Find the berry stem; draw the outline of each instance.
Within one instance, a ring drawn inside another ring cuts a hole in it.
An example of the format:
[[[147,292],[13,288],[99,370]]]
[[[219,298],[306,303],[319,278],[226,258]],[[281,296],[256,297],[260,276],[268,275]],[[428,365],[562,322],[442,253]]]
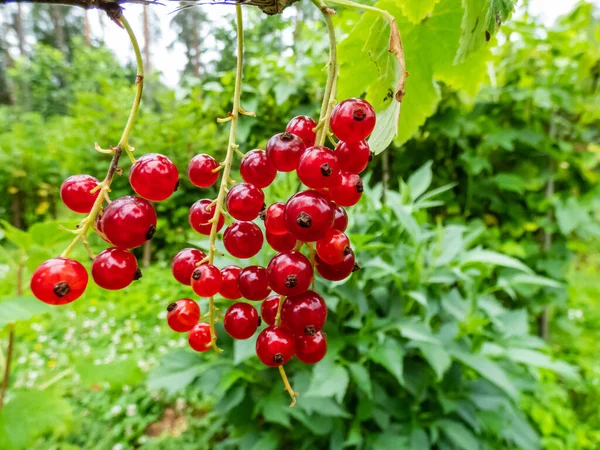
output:
[[[282,364],[280,367],[279,365],[279,371],[280,373],[286,389],[290,395],[292,399],[292,404],[291,402],[290,407],[294,407],[296,403],[296,399],[299,395],[299,393],[294,391],[290,384],[288,379],[284,368]]]
[[[105,199],[107,199],[110,188],[115,172],[117,171],[119,160],[124,149],[133,163],[135,159],[132,154],[133,148],[128,143],[135,119],[137,116],[141,101],[143,91],[144,71],[140,48],[134,33],[125,17],[121,13],[119,20],[127,32],[133,47],[136,56],[137,70],[136,81],[135,79],[136,92],[131,111],[122,135],[117,146],[111,149],[113,153],[113,157],[110,163],[106,176],[99,186],[100,193],[96,199],[90,213],[79,224],[78,229],[75,234],[75,238],[63,252],[60,257],[66,257],[80,240],[87,246],[87,242],[86,238],[89,228],[93,226],[97,217],[101,210]]]
[[[310,260],[313,272],[313,278],[311,284],[311,288],[314,292],[315,288],[315,277],[314,275],[316,262],[315,253],[315,249],[312,242],[308,242],[307,244],[309,248],[309,252]]]
[[[212,224],[209,240],[209,251],[206,260],[209,264],[213,264],[216,246],[215,245],[217,235],[218,223],[223,210],[223,205],[228,188],[228,186],[231,182],[230,173],[234,153],[239,152],[239,146],[235,142],[237,127],[240,114],[242,110],[240,104],[241,88],[243,69],[243,19],[241,6],[237,4],[236,9],[237,45],[237,60],[233,104],[232,111],[228,117],[227,121],[231,123],[227,151],[225,159],[222,165],[221,181],[218,195],[215,204],[215,211],[211,220]],[[216,344],[217,338],[216,331],[214,326],[215,320],[214,314],[216,310],[214,302],[214,297],[209,297],[209,317],[211,340],[209,345],[217,352],[223,352]]]

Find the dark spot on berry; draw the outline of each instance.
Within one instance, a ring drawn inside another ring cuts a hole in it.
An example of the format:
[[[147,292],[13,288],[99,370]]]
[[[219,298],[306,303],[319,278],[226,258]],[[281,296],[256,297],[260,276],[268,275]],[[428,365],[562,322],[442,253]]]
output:
[[[288,142],[293,140],[295,136],[291,133],[287,132],[285,132],[280,135],[280,139],[285,142]]]
[[[262,324],[262,319],[259,315],[258,320],[258,326],[259,328]]]
[[[284,361],[284,356],[280,353],[276,353],[273,357],[273,361],[277,364],[282,364]]]
[[[167,307],[167,311],[170,312],[174,310],[177,306],[177,303],[175,302],[170,303]]]
[[[266,204],[267,203],[263,203],[263,205],[261,211],[266,211],[266,207],[267,209]]]
[[[62,297],[68,294],[71,290],[69,284],[66,282],[62,281],[56,284],[55,283],[53,290],[54,294],[58,296],[58,297]]]
[[[328,177],[332,174],[333,171],[331,167],[328,163],[326,163],[322,165],[320,169],[323,176]]]
[[[304,333],[307,335],[311,336],[315,336],[316,332],[315,327],[312,325],[310,325],[306,327],[305,326]]]
[[[361,268],[358,263],[355,263],[353,267],[352,272],[355,272],[361,269]]]
[[[154,235],[156,231],[156,227],[155,225],[151,225],[148,230],[146,235],[146,239],[149,240],[151,240]]]
[[[370,162],[372,161],[374,157],[374,153],[372,152],[370,152],[368,161]]]
[[[198,280],[201,278],[201,271],[199,269],[195,269],[192,274],[192,278],[197,281]]]
[[[294,288],[297,284],[298,283],[297,276],[292,274],[287,276],[284,285],[288,288]]]
[[[141,279],[143,275],[141,270],[138,267],[134,275],[134,281]]]
[[[365,110],[361,108],[357,108],[353,110],[353,119],[357,121],[363,121],[367,114]]]
[[[299,226],[303,228],[309,228],[312,224],[312,220],[311,216],[307,213],[305,212],[301,212],[297,217],[296,221]]]
[[[364,190],[364,186],[362,180],[359,180],[356,184],[356,191],[360,193],[362,193]]]
[[[175,185],[174,190],[174,192],[178,190],[180,184],[179,180],[178,180]]]
[[[259,218],[264,221],[266,218],[266,212],[267,211],[263,210],[259,213]]]
[[[351,252],[352,251],[350,246],[346,246],[344,249],[344,255],[349,255]]]

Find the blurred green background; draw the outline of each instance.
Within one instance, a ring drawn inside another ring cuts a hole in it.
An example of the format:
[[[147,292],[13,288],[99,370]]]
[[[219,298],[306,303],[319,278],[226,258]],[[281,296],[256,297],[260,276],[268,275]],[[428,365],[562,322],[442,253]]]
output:
[[[82,298],[70,305],[51,309],[30,297],[28,278],[38,264],[62,251],[72,236],[57,227],[74,225],[79,219],[62,205],[58,194],[61,181],[78,172],[103,178],[110,157],[93,151],[95,141],[105,148],[117,142],[131,105],[135,68],[122,65],[103,43],[90,37],[84,12],[58,6],[4,7],[0,45],[0,368],[6,367],[6,343],[11,329],[17,333],[10,381],[0,416],[0,449],[62,450],[81,449],[374,449],[600,449],[600,222],[600,17],[592,3],[581,2],[551,26],[528,13],[526,2],[479,54],[456,66],[451,63],[459,42],[461,13],[447,18],[448,1],[443,0],[420,16],[409,6],[393,9],[405,41],[409,81],[399,136],[387,151],[376,156],[365,176],[367,188],[361,202],[350,210],[350,237],[363,269],[342,283],[316,283],[329,305],[327,358],[313,367],[294,361],[286,366],[295,390],[300,392],[297,406],[291,408],[277,371],[263,367],[254,356],[254,340],[234,342],[219,328],[223,355],[196,354],[187,347],[186,338],[167,329],[165,306],[192,293],[170,276],[170,257],[190,244],[204,249],[208,241],[191,230],[187,222],[188,207],[199,198],[213,198],[215,191],[195,189],[184,177],[188,160],[198,152],[224,156],[228,128],[215,122],[232,107],[235,36],[231,15],[212,23],[198,7],[171,16],[188,61],[180,83],[174,88],[160,82],[161,61],[153,60],[138,121],[131,137],[137,153],[163,152],[177,164],[183,179],[174,197],[158,205],[158,231],[150,245],[136,251],[145,276],[124,291],[107,292],[91,284]],[[267,17],[248,7],[242,107],[257,114],[257,119],[242,117],[237,140],[243,151],[260,148],[296,114],[317,115],[323,88],[327,44],[320,16],[304,1],[282,17]],[[341,74],[337,100],[370,91],[364,78],[382,70],[369,50],[371,18],[340,9],[335,19],[340,39]],[[294,177],[282,174],[266,192],[269,203],[288,197],[298,188]],[[223,50],[208,62],[200,56],[209,50],[193,31],[207,29]],[[457,42],[446,65],[439,63],[440,51],[444,21]],[[141,37],[155,35],[152,17],[134,27]],[[114,180],[114,197],[131,192],[125,175]],[[266,249],[249,263],[266,264],[273,253]],[[80,247],[72,254],[90,268],[85,251]],[[97,252],[105,245],[95,236],[90,243]],[[219,267],[233,260],[217,257]]]

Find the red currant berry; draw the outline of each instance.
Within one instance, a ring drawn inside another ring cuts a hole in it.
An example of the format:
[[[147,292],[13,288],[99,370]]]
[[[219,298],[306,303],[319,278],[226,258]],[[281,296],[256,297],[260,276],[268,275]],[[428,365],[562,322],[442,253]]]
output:
[[[184,298],[172,303],[168,305],[167,310],[168,311],[167,318],[168,325],[174,332],[186,332],[192,330],[198,323],[200,316],[200,309],[198,305],[195,301],[188,298]]]
[[[337,105],[333,110],[330,123],[331,129],[336,137],[343,141],[350,142],[354,142],[366,139],[374,129],[376,120],[375,113],[370,104],[364,100],[356,98],[352,98],[343,101]]]
[[[322,329],[326,321],[327,315],[327,308],[325,302],[321,296],[313,291],[309,290],[299,295],[289,297],[283,302],[281,314],[282,325],[289,329],[296,336],[304,334],[314,335],[318,331]]]
[[[269,297],[262,302],[261,307],[261,316],[264,322],[269,325],[274,325],[275,323],[280,297],[276,295]]]
[[[268,243],[275,251],[279,252],[283,252],[291,250],[296,246],[297,240],[289,232],[284,235],[275,235],[271,233],[267,230],[265,234]]]
[[[334,210],[334,220],[331,228],[344,232],[347,228],[348,224],[348,216],[344,208],[332,202],[332,206]]]
[[[48,260],[40,265],[35,271],[32,276],[30,284],[33,295],[40,300],[45,303],[53,305],[61,305],[71,303],[82,295],[87,286],[88,280],[88,275],[84,267],[78,262],[72,259],[59,257]]]
[[[264,195],[263,191],[250,183],[243,182],[234,185],[228,193],[226,199],[226,206],[227,210],[231,216],[238,220],[250,221],[255,219],[264,207]]]
[[[336,155],[340,170],[351,173],[357,174],[365,170],[372,157],[369,145],[366,141],[362,140],[361,141],[349,142],[340,141],[335,150],[335,155]]]
[[[250,338],[256,331],[260,323],[260,319],[258,313],[254,307],[248,303],[238,302],[229,307],[225,314],[223,324],[226,331],[229,335],[235,339],[242,340]]]
[[[245,181],[254,185],[259,188],[264,188],[270,185],[274,180],[277,174],[277,170],[270,162],[265,151],[256,149],[247,153],[242,160],[240,167],[240,174]]]
[[[236,300],[242,297],[242,295],[237,285],[239,276],[242,270],[239,266],[231,265],[221,269],[221,275],[222,281],[220,289],[219,294],[225,298],[233,300]]]
[[[191,279],[191,286],[195,293],[201,297],[212,297],[218,293],[222,283],[221,273],[217,267],[211,264],[204,264],[197,267],[192,274]]]
[[[330,189],[330,194],[333,201],[342,206],[352,206],[358,203],[362,195],[364,189],[362,180],[358,175],[345,172],[341,173],[340,183],[336,186]]]
[[[219,172],[215,170],[219,167],[219,163],[211,156],[207,154],[198,154],[190,160],[187,171],[188,177],[191,183],[196,186],[202,188],[206,188],[212,186],[217,180],[219,176]]]
[[[317,241],[316,248],[317,255],[321,258],[322,261],[328,264],[337,264],[343,262],[347,253],[350,251],[350,242],[347,236],[341,231],[334,229],[329,229],[325,237]]]
[[[226,229],[223,235],[223,242],[226,249],[232,256],[243,259],[252,257],[258,253],[262,247],[263,241],[263,237],[262,232],[258,226],[252,222],[242,221],[236,221]]]
[[[290,120],[286,127],[286,131],[295,135],[301,138],[304,142],[307,147],[313,146],[315,142],[316,138],[316,134],[313,130],[316,128],[317,124],[311,117],[307,116],[297,116]]]
[[[208,199],[202,199],[195,202],[190,209],[188,217],[189,222],[192,228],[199,233],[205,235],[210,235],[212,226],[211,220],[215,212],[215,204],[211,205],[212,201]],[[224,217],[221,213],[219,216],[217,230],[218,231],[224,226]]]
[[[270,287],[269,289],[267,272],[265,268],[258,266],[249,266],[242,270],[238,278],[238,287],[243,297],[249,300],[264,300],[271,292]]]
[[[339,181],[340,175],[340,171],[336,155],[329,149],[325,147],[310,147],[301,155],[298,165],[297,174],[301,182],[310,188],[314,189],[335,186]]]
[[[304,292],[308,289],[313,278],[313,270],[310,261],[301,253],[297,251],[287,251],[289,252],[280,253],[274,256],[268,264],[267,270],[270,287],[278,294],[287,296],[298,295]]]
[[[108,204],[104,210],[101,221],[102,223],[101,227],[106,237],[114,246],[122,248],[135,248],[140,246],[152,238],[156,230],[156,223],[157,219],[155,210],[149,202],[139,197],[126,196],[117,199]]]
[[[203,252],[197,249],[190,248],[186,248],[182,250],[172,259],[171,266],[172,273],[175,279],[180,283],[189,286],[191,283],[191,276],[198,263],[203,260],[206,256]]]
[[[280,202],[272,204],[268,207],[265,213],[265,226],[266,230],[272,234],[277,235],[284,235],[289,233],[285,225],[284,216],[285,204]]]
[[[297,239],[306,242],[311,241],[315,241],[323,237],[332,225],[334,216],[333,209],[330,202],[321,194],[316,191],[312,190],[299,192],[290,198],[286,204],[284,215],[287,230]]]
[[[258,336],[256,344],[256,351],[259,358],[264,364],[271,367],[275,367],[283,365],[291,359],[295,352],[295,347],[294,338],[290,331],[284,328],[271,326],[264,329]]]
[[[323,262],[317,254],[316,260],[316,268],[318,273],[325,279],[331,281],[339,281],[345,279],[353,272],[359,268],[355,261],[355,257],[354,253],[351,249],[345,256],[343,262],[332,265]]]
[[[108,290],[117,290],[122,289],[128,286],[135,280],[141,278],[142,274],[138,267],[137,261],[134,255],[128,250],[113,247],[105,250],[96,256],[92,264],[91,273],[96,284],[101,287]]]
[[[206,352],[211,348],[209,344],[211,340],[210,331],[210,325],[207,323],[198,323],[190,332],[188,338],[188,342],[191,348],[196,351],[201,352]]]
[[[71,210],[78,213],[88,214],[92,209],[97,198],[100,193],[100,188],[92,194],[91,191],[99,185],[99,181],[95,178],[89,175],[74,175],[67,178],[62,184],[60,190],[61,199],[66,206]]]
[[[296,355],[299,360],[307,364],[314,364],[323,359],[327,351],[327,346],[326,335],[321,330],[312,335],[303,334],[295,336]]]
[[[157,202],[165,200],[170,197],[177,188],[179,183],[178,178],[179,174],[176,166],[166,156],[159,154],[145,154],[131,167],[129,181],[134,191],[142,197],[148,200]]]
[[[297,168],[300,157],[305,150],[306,146],[302,139],[295,135],[288,132],[286,132],[273,136],[268,142],[266,148],[266,153],[268,158],[272,164],[278,171],[285,172],[291,172]]]

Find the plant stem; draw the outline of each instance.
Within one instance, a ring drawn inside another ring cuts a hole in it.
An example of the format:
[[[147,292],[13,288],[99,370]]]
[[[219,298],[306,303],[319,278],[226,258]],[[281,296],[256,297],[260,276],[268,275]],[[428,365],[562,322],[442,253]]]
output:
[[[135,119],[138,113],[143,91],[144,72],[140,49],[134,33],[125,17],[122,14],[119,19],[129,36],[136,56],[137,72],[135,83],[136,87],[136,92],[131,111],[122,135],[117,146],[112,149],[114,153],[106,175],[104,179],[99,186],[100,191],[88,216],[82,220],[79,224],[73,240],[61,255],[61,257],[66,257],[80,240],[87,245],[86,237],[90,227],[94,226],[96,218],[102,209],[106,197],[110,189],[114,174],[117,170],[119,160],[123,151],[126,151],[130,159],[135,162],[132,153],[132,149],[128,143]]]
[[[216,247],[215,243],[216,241],[218,224],[230,179],[231,168],[234,152],[235,154],[239,147],[235,142],[237,129],[241,108],[240,103],[243,68],[243,19],[241,6],[237,4],[236,9],[237,45],[237,60],[233,104],[232,110],[229,122],[231,123],[227,151],[225,159],[222,166],[221,181],[218,195],[214,206],[215,210],[214,214],[210,221],[212,223],[209,241],[209,252],[206,260],[209,264],[213,264]],[[214,325],[215,323],[215,313],[217,309],[214,302],[214,297],[209,297],[209,319],[211,339],[210,344],[216,352],[223,352],[216,344],[217,337]]]
[[[284,383],[286,389],[290,395],[292,399],[292,404],[291,402],[290,407],[294,407],[296,403],[296,399],[299,395],[299,393],[294,391],[290,384],[288,379],[284,368],[282,364],[279,368],[280,374]]]

